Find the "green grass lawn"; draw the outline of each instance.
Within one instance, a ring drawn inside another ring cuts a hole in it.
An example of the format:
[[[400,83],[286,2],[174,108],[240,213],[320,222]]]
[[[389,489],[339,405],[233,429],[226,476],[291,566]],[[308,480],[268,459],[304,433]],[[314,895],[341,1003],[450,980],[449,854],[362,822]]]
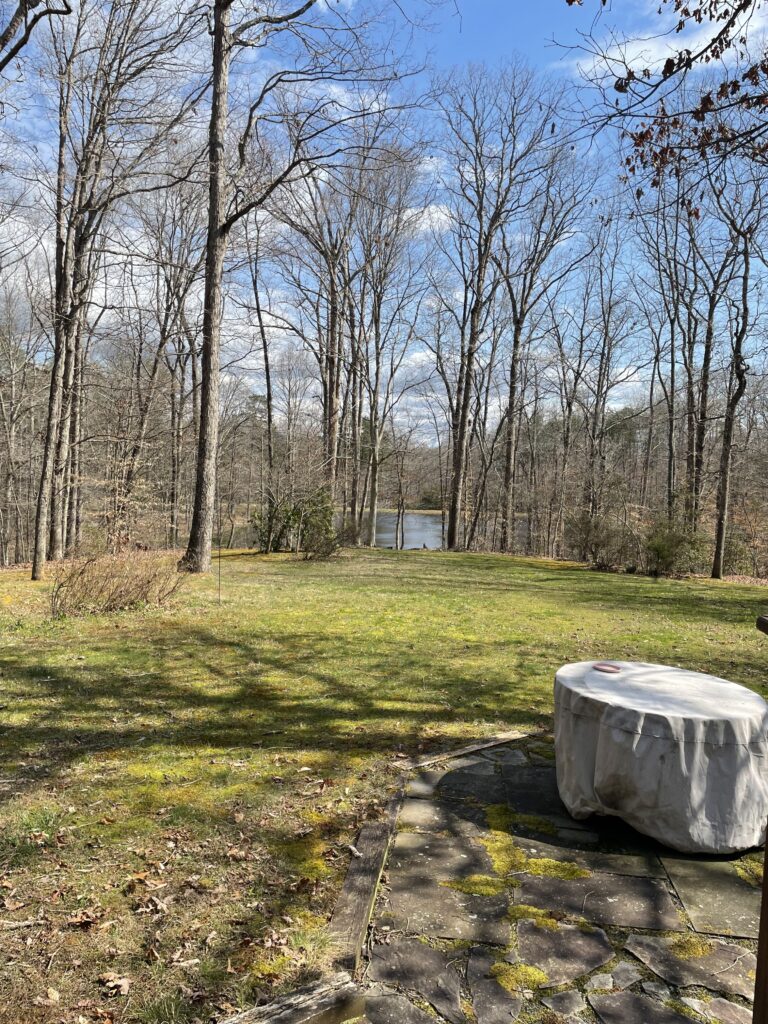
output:
[[[3,754],[0,769],[0,1021],[139,1021],[148,1024],[205,1021],[322,972],[330,957],[325,929],[360,821],[378,814],[398,778],[395,755],[447,749],[515,727],[532,728],[549,718],[553,673],[562,662],[606,657],[661,661],[722,675],[765,693],[767,642],[754,628],[755,616],[768,608],[766,589],[698,580],[664,581],[591,572],[578,566],[495,556],[380,552],[345,553],[327,564],[230,552],[222,559],[220,605],[216,574],[189,582],[170,611],[135,612],[90,619],[50,621],[47,585],[30,583],[25,570],[0,572],[0,714]]]

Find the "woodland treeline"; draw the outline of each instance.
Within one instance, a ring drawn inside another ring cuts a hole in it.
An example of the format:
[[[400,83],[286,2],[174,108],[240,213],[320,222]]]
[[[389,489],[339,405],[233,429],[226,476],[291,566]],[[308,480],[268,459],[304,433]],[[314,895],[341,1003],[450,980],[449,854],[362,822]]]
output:
[[[768,574],[768,395],[766,388],[764,214],[768,169],[751,154],[716,151],[676,159],[667,133],[664,164],[640,161],[617,134],[591,139],[581,134],[562,77],[546,78],[515,58],[502,67],[462,67],[441,76],[407,63],[409,25],[389,4],[331,8],[318,3],[186,6],[166,0],[80,0],[66,17],[47,19],[4,88],[0,294],[0,564],[52,562],[93,551],[186,546],[185,567],[205,570],[213,543],[250,544],[301,503],[323,494],[336,511],[344,544],[375,544],[377,511],[435,507],[443,512],[445,548],[538,554],[655,571]],[[685,114],[671,132],[686,132]]]

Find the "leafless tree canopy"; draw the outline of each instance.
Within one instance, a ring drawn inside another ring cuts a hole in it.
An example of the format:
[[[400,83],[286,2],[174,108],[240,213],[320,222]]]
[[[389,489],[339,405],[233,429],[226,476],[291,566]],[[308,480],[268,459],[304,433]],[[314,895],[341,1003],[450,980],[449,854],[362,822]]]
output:
[[[679,8],[679,17],[712,25],[710,48],[648,74],[611,71],[625,115],[645,119],[641,141],[634,123],[588,147],[578,140],[568,90],[514,58],[497,68],[463,67],[435,76],[407,59],[413,25],[390,0],[363,4],[229,0],[79,0],[8,8],[0,37],[4,98],[0,267],[0,564],[29,562],[37,579],[51,562],[167,547],[185,570],[205,571],[214,545],[294,547],[310,510],[332,509],[343,542],[375,545],[389,522],[396,546],[409,545],[408,511],[433,509],[444,547],[579,559],[634,570],[767,575],[766,516],[768,405],[765,371],[765,168],[756,131],[760,83],[743,70],[752,101],[718,105],[719,124],[752,133],[750,145],[702,143],[703,77],[675,84],[709,56],[749,55],[736,30],[746,5],[724,5],[738,20],[716,20],[719,3]],[[31,117],[24,82],[33,72],[40,91]]]

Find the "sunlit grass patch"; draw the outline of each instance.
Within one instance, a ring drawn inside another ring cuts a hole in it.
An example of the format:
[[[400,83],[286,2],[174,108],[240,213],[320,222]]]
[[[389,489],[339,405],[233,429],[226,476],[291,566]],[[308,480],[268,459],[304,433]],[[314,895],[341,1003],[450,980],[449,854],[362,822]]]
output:
[[[550,717],[553,673],[563,661],[609,657],[662,661],[723,675],[763,691],[763,641],[752,625],[766,594],[757,588],[603,575],[569,564],[481,555],[359,551],[325,563],[224,553],[220,605],[215,578],[191,578],[173,611],[153,609],[65,622],[48,620],[47,584],[31,584],[22,570],[0,572],[0,695],[3,755],[0,767],[0,904],[7,921],[40,920],[39,926],[0,933],[0,1022],[46,1018],[36,999],[55,987],[61,998],[49,1019],[77,1018],[79,1002],[108,1010],[117,1022],[205,1019],[263,999],[323,972],[332,958],[325,929],[361,822],[379,816],[398,782],[402,757],[449,750],[512,728],[536,729]],[[506,810],[491,822],[508,870],[569,870],[511,846],[516,828],[544,832],[547,820]],[[131,979],[130,997],[108,996],[96,979],[106,971]],[[502,876],[489,876],[492,888],[510,885]]]

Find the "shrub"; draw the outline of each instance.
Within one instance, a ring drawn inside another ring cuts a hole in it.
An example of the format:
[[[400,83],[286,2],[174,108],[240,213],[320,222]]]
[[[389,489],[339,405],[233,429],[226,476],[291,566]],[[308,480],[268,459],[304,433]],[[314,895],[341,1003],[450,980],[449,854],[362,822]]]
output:
[[[591,518],[585,509],[566,517],[565,537],[566,547],[578,557],[590,562],[596,568],[604,570],[636,562],[639,555],[639,545],[638,538],[632,524],[609,512]]]
[[[726,575],[758,575],[754,549],[742,532],[735,529],[726,539],[724,558],[724,569]]]
[[[301,502],[297,528],[298,532],[296,550],[301,551],[309,557],[329,558],[339,548],[339,538],[334,524],[335,510],[329,494],[324,490],[319,490]]]
[[[253,524],[256,534],[256,544],[259,550],[264,553],[272,553],[284,550],[290,546],[290,536],[296,525],[296,504],[284,502],[271,502],[263,512],[256,511],[253,516]]]
[[[708,539],[697,533],[692,532],[679,523],[667,520],[659,520],[651,526],[646,536],[645,547],[646,572],[654,576],[668,575],[672,573],[694,573],[708,571],[711,561],[711,545]]]
[[[264,513],[256,512],[253,519],[258,549],[265,553],[287,550],[304,554],[308,557],[329,558],[339,547],[339,537],[335,525],[336,513],[329,494],[325,489],[320,489],[292,502],[273,503]]]
[[[161,606],[166,605],[187,577],[177,571],[176,558],[173,554],[135,551],[116,555],[107,555],[64,563],[57,572],[51,595],[51,608],[53,617],[106,613],[144,606]]]

